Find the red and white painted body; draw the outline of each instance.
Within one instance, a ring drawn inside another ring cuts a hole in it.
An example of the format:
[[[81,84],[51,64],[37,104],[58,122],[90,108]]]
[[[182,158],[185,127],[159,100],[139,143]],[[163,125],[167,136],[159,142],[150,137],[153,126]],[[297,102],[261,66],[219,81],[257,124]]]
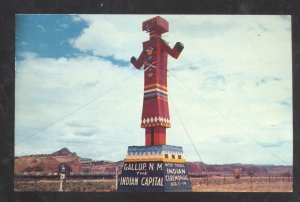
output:
[[[143,43],[143,50],[138,59],[132,56],[131,61],[135,68],[140,69],[143,67],[144,71],[144,96],[142,118],[141,122],[141,127],[146,129],[145,134],[145,146],[154,145],[162,145],[166,144],[166,128],[171,128],[168,104],[167,77],[167,61],[169,53],[174,58],[178,58],[178,57],[183,49],[183,45],[178,41],[172,50],[167,43],[161,38],[161,34],[168,32],[168,22],[164,19],[158,16],[143,22],[143,31],[146,31],[150,33],[150,39]]]

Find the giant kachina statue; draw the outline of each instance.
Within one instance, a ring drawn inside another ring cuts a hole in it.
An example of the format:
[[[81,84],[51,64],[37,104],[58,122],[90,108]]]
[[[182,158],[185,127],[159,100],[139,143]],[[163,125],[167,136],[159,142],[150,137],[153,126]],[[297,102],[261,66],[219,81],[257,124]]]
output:
[[[140,191],[146,192],[151,191],[163,192],[178,191],[191,191],[191,184],[189,180],[182,148],[177,146],[166,145],[166,128],[171,128],[168,105],[167,80],[167,59],[169,54],[177,59],[183,49],[183,43],[177,42],[172,50],[160,36],[169,30],[168,21],[158,16],[143,22],[142,29],[150,34],[150,39],[143,43],[143,50],[138,59],[132,56],[131,61],[135,68],[144,70],[144,96],[141,128],[145,128],[145,146],[129,146],[127,154],[125,158],[123,167],[118,184],[118,191],[129,191],[133,192]]]
[[[168,22],[160,17],[156,17],[144,22],[141,30],[146,31],[150,34],[150,40],[143,43],[143,50],[138,59],[134,57],[131,58],[132,64],[138,69],[144,68],[144,97],[141,127],[146,129],[145,132],[145,145],[161,145],[166,144],[166,128],[170,128],[170,121],[168,105],[167,80],[167,64],[168,54],[175,58],[179,56],[184,47],[182,43],[177,42],[172,50],[167,43],[161,38],[161,35],[169,30]]]

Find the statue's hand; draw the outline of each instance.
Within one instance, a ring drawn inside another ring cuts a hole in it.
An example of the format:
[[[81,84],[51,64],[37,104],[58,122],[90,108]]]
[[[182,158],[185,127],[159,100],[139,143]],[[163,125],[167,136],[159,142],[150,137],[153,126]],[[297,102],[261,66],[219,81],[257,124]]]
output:
[[[130,58],[132,59],[130,60],[132,64],[135,64],[136,62],[136,58],[134,56]]]
[[[184,45],[180,42],[177,42],[174,47],[175,50],[179,52],[180,52],[184,49]]]

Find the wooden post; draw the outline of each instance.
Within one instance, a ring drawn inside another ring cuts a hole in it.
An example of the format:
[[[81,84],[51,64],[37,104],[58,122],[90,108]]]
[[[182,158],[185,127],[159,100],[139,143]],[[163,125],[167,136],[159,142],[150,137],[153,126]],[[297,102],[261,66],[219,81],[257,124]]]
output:
[[[62,186],[63,180],[61,178],[60,181],[59,192],[62,192],[63,191]]]
[[[115,188],[116,186],[116,192],[118,189],[118,165],[116,168],[116,183]]]
[[[60,183],[59,192],[60,192],[64,191],[63,186],[63,182],[65,178],[65,174],[60,174]]]
[[[208,175],[207,173],[207,177],[206,180],[207,178],[206,184],[208,187]]]

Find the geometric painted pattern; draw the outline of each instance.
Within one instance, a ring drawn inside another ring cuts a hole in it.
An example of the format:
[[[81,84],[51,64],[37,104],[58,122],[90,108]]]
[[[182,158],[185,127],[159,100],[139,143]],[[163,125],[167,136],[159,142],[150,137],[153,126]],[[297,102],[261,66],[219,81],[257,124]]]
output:
[[[161,161],[166,162],[181,163],[185,163],[185,160],[183,155],[183,151],[181,147],[166,145],[156,145],[154,146],[132,146],[128,147],[128,151],[124,160],[126,162],[130,162],[151,161]]]
[[[154,84],[149,84],[144,86],[144,92],[151,89],[158,88],[162,90],[167,91],[167,87],[158,83],[152,83]]]
[[[167,92],[158,88],[153,88],[155,89],[145,90],[144,93],[144,97],[145,99],[154,97],[158,96],[162,96],[160,97],[167,99]]]
[[[144,86],[144,101],[141,125],[142,128],[155,127],[161,127],[170,128],[171,126],[169,118],[168,105],[168,97],[167,86],[157,83],[153,83]]]
[[[144,98],[147,99],[159,96],[163,98],[167,99],[167,95],[168,95],[167,91],[167,87],[157,83],[153,83],[155,84],[146,85],[144,88]]]
[[[156,117],[151,117],[143,118],[142,122],[141,127],[146,127],[163,126],[169,128],[171,127],[170,120],[167,118],[162,117],[158,117],[154,116]]]

